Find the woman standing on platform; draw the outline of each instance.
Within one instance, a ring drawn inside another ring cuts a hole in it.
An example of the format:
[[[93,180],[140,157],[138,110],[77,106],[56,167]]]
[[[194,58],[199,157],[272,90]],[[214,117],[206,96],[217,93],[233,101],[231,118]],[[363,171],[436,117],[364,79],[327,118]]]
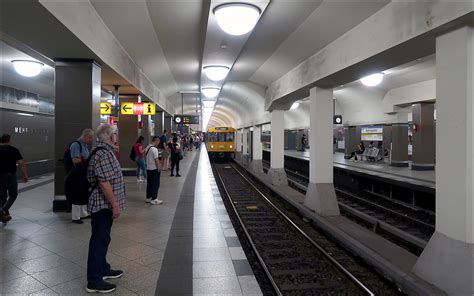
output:
[[[180,177],[179,170],[179,165],[180,161],[182,158],[181,149],[178,143],[178,138],[174,137],[172,141],[173,142],[169,144],[169,146],[171,154],[170,160],[171,158],[171,172],[170,176],[174,176],[174,169],[176,166],[176,177]]]
[[[137,165],[137,170],[136,174],[137,178],[137,182],[145,182],[147,177],[144,158],[144,150],[143,146],[144,138],[143,136],[139,136],[139,137],[134,145],[135,155],[135,161]],[[140,174],[140,172],[142,172],[144,179],[141,179]]]

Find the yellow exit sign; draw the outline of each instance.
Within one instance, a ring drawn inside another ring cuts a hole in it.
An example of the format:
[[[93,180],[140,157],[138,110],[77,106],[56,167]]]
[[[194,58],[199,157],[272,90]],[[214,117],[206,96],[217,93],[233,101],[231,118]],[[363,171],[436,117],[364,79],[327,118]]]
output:
[[[101,102],[100,105],[100,114],[103,115],[111,115],[112,111],[112,107],[110,103],[106,102]]]

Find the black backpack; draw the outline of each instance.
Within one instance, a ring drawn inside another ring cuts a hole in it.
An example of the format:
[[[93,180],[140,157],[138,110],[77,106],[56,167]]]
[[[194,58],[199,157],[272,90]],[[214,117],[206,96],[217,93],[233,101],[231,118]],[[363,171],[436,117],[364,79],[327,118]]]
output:
[[[78,143],[80,150],[81,156],[82,154],[82,147],[81,143],[77,140],[70,143],[64,153],[63,160],[64,158],[64,163],[66,174],[68,174],[74,166],[74,164],[72,160],[70,146],[74,143]]]
[[[129,156],[132,161],[135,161],[136,159],[135,146],[132,146],[131,153],[130,151],[130,156]]]
[[[71,204],[76,205],[84,205],[88,204],[89,197],[94,189],[98,186],[98,182],[95,182],[91,189],[90,184],[87,178],[87,169],[89,164],[89,160],[94,156],[94,154],[100,150],[107,150],[103,147],[96,147],[90,154],[88,159],[82,163],[78,165],[74,165],[70,171],[67,175],[65,181],[65,192],[66,198]]]

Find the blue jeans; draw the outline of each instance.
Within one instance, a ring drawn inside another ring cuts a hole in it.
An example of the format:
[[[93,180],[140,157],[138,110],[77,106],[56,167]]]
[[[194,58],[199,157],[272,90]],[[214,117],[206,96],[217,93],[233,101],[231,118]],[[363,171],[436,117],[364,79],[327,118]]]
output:
[[[9,214],[9,210],[15,201],[18,195],[18,186],[17,179],[15,174],[0,175],[0,209],[3,209],[8,216]]]
[[[158,170],[147,170],[147,179],[146,198],[149,199],[156,200],[158,196],[159,186],[160,188],[160,182],[161,172]]]
[[[142,171],[142,173],[146,180],[147,176],[147,172],[146,171],[144,158],[140,156],[137,156],[136,159],[137,166],[137,170],[136,175],[138,179],[140,176],[140,171]]]
[[[89,244],[88,260],[87,265],[87,279],[88,283],[95,284],[101,283],[103,280],[103,276],[110,273],[110,265],[106,260],[106,256],[111,239],[110,235],[113,222],[112,215],[112,210],[104,209],[91,214],[91,220],[92,232]]]

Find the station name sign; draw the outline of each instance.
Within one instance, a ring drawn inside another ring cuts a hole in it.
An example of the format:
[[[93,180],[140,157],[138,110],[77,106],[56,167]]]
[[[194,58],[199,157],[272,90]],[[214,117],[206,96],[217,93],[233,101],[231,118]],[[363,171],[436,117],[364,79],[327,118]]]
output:
[[[122,115],[155,115],[156,113],[155,109],[155,105],[156,104],[147,102],[147,103],[124,102],[122,102],[120,110]]]
[[[198,124],[200,123],[199,116],[197,115],[175,115],[174,118],[174,122],[177,124]]]

